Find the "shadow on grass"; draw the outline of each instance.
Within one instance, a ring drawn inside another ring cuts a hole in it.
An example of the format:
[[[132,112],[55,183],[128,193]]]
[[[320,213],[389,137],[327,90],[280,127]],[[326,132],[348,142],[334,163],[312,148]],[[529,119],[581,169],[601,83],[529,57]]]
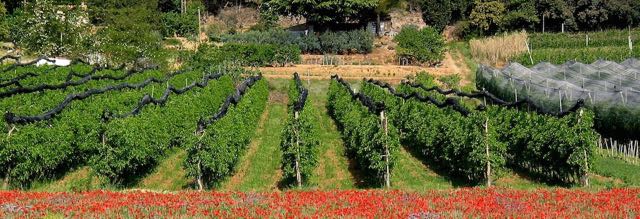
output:
[[[347,157],[348,166],[348,170],[353,177],[355,181],[355,187],[359,189],[363,189],[382,188],[384,184],[380,178],[365,173],[367,172],[361,168],[357,161],[353,160],[348,151],[347,142],[344,141],[344,137],[342,134],[344,129],[342,125],[338,122],[335,119],[331,112],[331,109],[327,108],[327,112],[329,116],[334,122],[340,134],[340,138],[343,142],[345,146],[345,154],[341,155]]]
[[[409,145],[416,145],[406,141],[402,141],[402,147],[412,156],[420,161],[424,165],[428,168],[432,170],[437,174],[442,177],[451,182],[452,186],[457,187],[470,187],[479,185],[477,182],[471,182],[461,177],[456,177],[451,175],[448,171],[438,167],[438,165],[428,159],[424,154],[417,150],[415,146],[406,146]]]
[[[537,174],[533,172],[528,171],[525,169],[512,164],[509,164],[507,167],[514,172],[517,176],[522,178],[526,180],[542,184],[546,186],[552,187],[556,187],[571,188],[575,186],[577,185],[573,183],[571,183],[563,182],[559,180],[551,180],[547,177],[542,174]]]

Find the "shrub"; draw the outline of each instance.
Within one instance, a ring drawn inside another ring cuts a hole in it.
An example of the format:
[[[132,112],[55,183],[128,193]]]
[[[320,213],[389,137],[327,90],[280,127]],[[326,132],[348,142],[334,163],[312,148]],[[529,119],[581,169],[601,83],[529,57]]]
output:
[[[344,31],[332,32],[327,32],[320,34],[316,34],[312,32],[302,36],[285,30],[272,30],[268,31],[250,31],[245,33],[230,35],[226,35],[222,37],[222,42],[247,43],[270,44],[286,46],[292,45],[298,47],[303,53],[322,54],[326,53],[337,54],[369,53],[372,51],[374,38],[373,34],[365,30]]]
[[[174,12],[162,13],[162,33],[164,37],[169,37],[175,34],[181,36],[186,36],[196,34],[198,26],[197,20],[197,16],[185,15],[179,13]]]
[[[445,47],[444,39],[436,30],[430,27],[426,27],[420,30],[415,26],[405,26],[393,40],[398,43],[397,55],[411,60],[430,65],[440,62],[443,58]]]
[[[166,54],[162,47],[162,37],[155,24],[154,19],[157,14],[152,10],[141,7],[130,7],[125,8],[110,10],[106,22],[107,26],[101,29],[97,32],[98,50],[109,60],[110,64],[130,63],[139,59],[149,59],[157,64],[166,65]]]
[[[459,74],[452,74],[454,75],[450,75],[440,76],[438,80],[448,89],[456,89],[458,88],[460,84],[461,78]]]
[[[191,61],[190,66],[195,67],[207,67],[213,65],[227,63],[232,63],[245,66],[249,65],[256,66],[263,66],[284,65],[290,63],[295,63],[300,61],[300,50],[294,46],[281,46],[270,44],[251,44],[227,43],[220,47],[214,46],[202,46],[194,56]]]
[[[182,36],[188,36],[197,35],[198,29],[198,9],[203,9],[204,7],[199,1],[189,2],[186,13],[182,14],[177,12],[162,13],[162,17],[161,20],[162,24],[161,31],[164,37],[169,37],[175,34]]]

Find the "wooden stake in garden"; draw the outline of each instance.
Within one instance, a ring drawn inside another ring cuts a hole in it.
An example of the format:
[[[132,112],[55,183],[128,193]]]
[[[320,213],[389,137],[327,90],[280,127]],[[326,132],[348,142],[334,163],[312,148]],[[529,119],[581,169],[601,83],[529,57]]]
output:
[[[294,126],[294,130],[296,141],[296,158],[295,163],[296,179],[298,188],[302,188],[302,180],[300,168],[300,146],[298,124],[299,112],[295,110],[294,115],[294,120],[295,118]]]
[[[201,37],[201,13],[199,8],[198,11],[198,37],[197,35],[198,39],[198,48],[199,46],[202,42]]]
[[[204,185],[202,177],[202,167],[201,160],[198,156],[198,162],[197,166],[198,170],[197,179],[198,190],[201,191],[204,189]],[[199,125],[195,133],[196,136],[198,136],[197,151],[200,151],[202,145],[201,140],[203,137],[205,133],[205,130]]]
[[[384,111],[383,109],[380,113],[380,117],[382,126],[384,130],[384,138],[385,156],[384,154],[385,160],[385,177],[384,175],[385,184],[386,188],[390,188],[390,175],[389,162],[389,158],[390,154],[389,149],[387,142],[388,134],[387,117],[386,119]]]
[[[588,159],[587,154],[588,156],[586,149],[584,151],[584,158],[585,170],[582,177],[581,178],[581,182],[583,186],[587,187],[589,186],[588,171],[589,173]],[[581,119],[583,115],[583,109],[580,109],[578,116],[578,124],[582,123],[581,122]]]
[[[487,159],[486,179],[487,181],[486,183],[487,187],[491,187],[492,186],[491,179],[491,164],[489,146],[489,142],[488,123],[488,118],[486,118],[484,126],[485,138],[486,157]]]

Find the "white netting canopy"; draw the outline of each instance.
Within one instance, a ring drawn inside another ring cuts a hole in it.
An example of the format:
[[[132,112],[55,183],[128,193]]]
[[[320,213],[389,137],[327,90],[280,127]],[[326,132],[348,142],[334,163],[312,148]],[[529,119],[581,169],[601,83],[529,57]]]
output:
[[[621,63],[599,60],[591,64],[587,64],[571,61],[561,65],[555,65],[544,62],[528,68],[518,63],[511,63],[502,69],[498,69],[486,66],[480,66],[478,73],[478,78],[486,87],[499,88],[498,93],[511,93],[507,96],[514,99],[517,94],[520,98],[528,97],[546,107],[558,109],[572,105],[579,99],[584,99],[588,105],[605,104],[618,104],[623,106],[634,107],[640,106],[640,62],[636,59],[630,59]]]

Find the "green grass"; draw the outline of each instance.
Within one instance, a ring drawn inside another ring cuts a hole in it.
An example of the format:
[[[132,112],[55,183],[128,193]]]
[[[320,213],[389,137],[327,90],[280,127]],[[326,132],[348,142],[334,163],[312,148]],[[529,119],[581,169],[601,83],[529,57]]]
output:
[[[286,123],[287,117],[287,106],[286,99],[280,100],[274,97],[287,95],[281,91],[286,89],[286,85],[276,81],[276,83],[270,83],[270,99],[265,110],[266,118],[259,121],[263,124],[258,124],[259,127],[249,147],[248,151],[241,159],[238,165],[235,175],[229,179],[221,186],[224,190],[245,191],[268,191],[277,190],[279,182],[282,176],[281,167],[282,154],[280,148],[281,133]]]
[[[391,180],[392,188],[413,191],[423,192],[432,189],[448,189],[454,187],[452,182],[434,172],[419,160],[411,155],[403,146],[398,154],[396,165],[393,170]]]
[[[115,189],[117,188],[108,185],[107,180],[103,178],[98,176],[92,171],[90,167],[86,166],[72,171],[63,176],[62,178],[49,181],[39,182],[35,182],[30,189],[32,191],[60,192],[71,191],[85,191],[99,189]]]
[[[315,107],[315,116],[319,125],[319,136],[321,143],[319,153],[319,163],[314,175],[310,179],[310,183],[311,187],[324,190],[335,189],[351,189],[355,188],[355,183],[352,175],[349,171],[349,164],[348,159],[344,156],[345,152],[345,147],[341,139],[341,137],[333,120],[330,118],[326,109],[327,92],[329,81],[326,80],[322,81],[311,81],[309,84],[306,80],[304,84],[309,90],[309,103],[308,107]]]
[[[262,132],[257,134],[253,141],[260,141],[259,147],[254,156],[249,158],[251,163],[244,179],[237,188],[239,191],[263,191],[275,189],[280,178],[280,168],[282,157],[280,149],[280,133],[284,127],[287,116],[286,105],[284,104],[270,104],[267,108],[270,108],[268,118]]]
[[[163,160],[156,167],[154,171],[150,174],[141,179],[136,187],[141,188],[161,191],[162,190],[174,191],[183,189],[192,188],[193,180],[186,177],[186,171],[182,165],[187,155],[185,149],[174,148],[169,151]]]
[[[593,172],[600,175],[619,179],[623,181],[625,185],[635,187],[640,186],[640,166],[638,165],[632,164],[620,159],[611,157],[607,157],[600,155],[596,155],[595,159],[593,163]]]

